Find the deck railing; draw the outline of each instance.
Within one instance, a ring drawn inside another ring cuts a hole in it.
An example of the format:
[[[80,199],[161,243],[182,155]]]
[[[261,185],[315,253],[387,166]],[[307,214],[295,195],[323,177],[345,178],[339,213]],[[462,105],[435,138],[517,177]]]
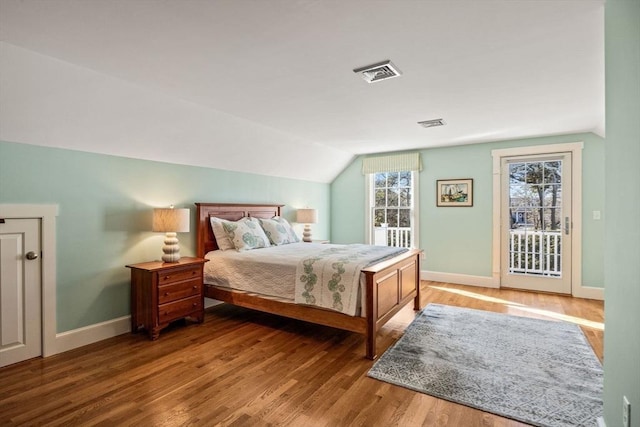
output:
[[[382,246],[402,247],[411,248],[411,227],[375,227],[374,232],[374,244]]]
[[[561,231],[545,231],[522,229],[512,229],[510,233],[509,273],[532,274],[553,277],[560,277],[562,273],[561,268],[561,243],[562,235]]]
[[[552,277],[560,277],[562,273],[561,268],[561,245],[562,235],[561,231],[544,231],[525,229],[512,229],[510,233],[509,260],[509,272],[519,274],[531,274]],[[407,227],[374,227],[374,245],[400,247],[411,247],[411,229]]]

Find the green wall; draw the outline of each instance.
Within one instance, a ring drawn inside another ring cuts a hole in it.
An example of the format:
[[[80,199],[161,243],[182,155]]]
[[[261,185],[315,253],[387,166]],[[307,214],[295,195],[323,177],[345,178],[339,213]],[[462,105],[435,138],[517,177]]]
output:
[[[605,420],[608,427],[622,426],[622,397],[626,395],[631,405],[631,427],[640,427],[640,192],[638,188],[640,178],[640,0],[608,0],[605,4],[606,127],[606,197],[607,211],[605,253],[605,304],[604,383]]]
[[[420,233],[419,247],[425,251],[425,260],[422,266],[423,270],[487,277],[492,277],[492,205],[493,201],[492,182],[492,149],[583,141],[583,252],[582,281],[584,286],[602,287],[604,283],[603,263],[604,221],[592,220],[593,210],[605,212],[604,195],[604,140],[591,133],[577,134],[420,150],[423,167],[419,181]],[[364,215],[365,209],[365,178],[361,173],[362,157],[358,157],[331,184],[331,241],[338,243],[364,242],[365,237]],[[474,178],[474,206],[470,208],[436,208],[435,203],[436,180],[449,178]]]
[[[319,223],[312,226],[314,238],[329,238],[329,185],[311,182],[171,164],[4,142],[0,142],[0,203],[58,204],[59,210],[57,225],[57,332],[63,332],[130,314],[129,289],[129,271],[124,265],[160,258],[164,235],[150,232],[152,208],[174,206],[192,208],[191,232],[179,235],[182,256],[195,255],[195,202],[285,203],[284,216],[292,222],[295,218],[295,209],[308,206],[319,209]]]

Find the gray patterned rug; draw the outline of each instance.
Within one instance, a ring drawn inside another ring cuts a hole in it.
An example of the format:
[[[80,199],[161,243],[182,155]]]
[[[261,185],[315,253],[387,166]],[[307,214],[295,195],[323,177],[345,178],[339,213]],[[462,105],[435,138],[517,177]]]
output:
[[[602,416],[602,367],[579,327],[574,324],[542,320],[435,304],[429,304],[410,325],[399,341],[385,352],[369,371],[368,376],[454,402],[538,426],[596,426],[598,417]]]

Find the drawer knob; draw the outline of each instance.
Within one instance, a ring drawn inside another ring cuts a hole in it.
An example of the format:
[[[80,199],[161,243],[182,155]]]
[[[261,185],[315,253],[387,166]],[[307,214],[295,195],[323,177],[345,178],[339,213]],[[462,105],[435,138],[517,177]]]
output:
[[[197,286],[194,285],[193,288],[194,290],[197,289]]]
[[[192,304],[194,308],[195,307],[197,306],[197,303],[194,303]]]
[[[169,280],[170,278],[170,276],[165,276],[164,278],[165,280]]]
[[[164,296],[168,296],[171,294],[169,292],[165,292]]]

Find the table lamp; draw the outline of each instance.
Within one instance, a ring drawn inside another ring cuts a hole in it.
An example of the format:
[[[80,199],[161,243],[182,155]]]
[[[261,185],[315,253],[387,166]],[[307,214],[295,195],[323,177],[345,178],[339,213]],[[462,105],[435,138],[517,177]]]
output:
[[[170,263],[178,262],[180,258],[180,248],[177,236],[177,232],[189,232],[190,220],[190,210],[185,208],[179,209],[172,208],[155,208],[153,215],[153,225],[152,230],[155,232],[166,232],[164,243],[162,261]]]
[[[303,242],[312,242],[310,224],[317,223],[317,209],[303,208],[305,209],[297,209],[297,222],[305,224],[303,234]]]

